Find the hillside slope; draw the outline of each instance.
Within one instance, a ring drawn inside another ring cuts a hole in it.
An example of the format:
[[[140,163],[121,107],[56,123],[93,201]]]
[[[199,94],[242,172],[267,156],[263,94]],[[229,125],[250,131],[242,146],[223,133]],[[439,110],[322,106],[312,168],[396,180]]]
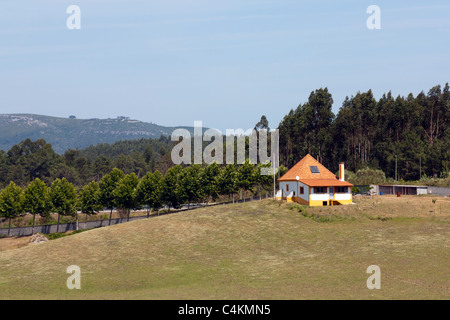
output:
[[[302,215],[287,204],[271,200],[266,200],[240,204],[219,206],[172,214],[89,231],[63,238],[0,253],[0,299],[309,299],[448,299],[450,282],[447,268],[450,263],[449,223],[438,219],[374,220],[366,219],[318,222]],[[374,264],[381,267],[381,290],[370,290],[366,288],[367,267]],[[81,290],[70,290],[66,288],[67,268],[70,264],[81,267]],[[321,208],[325,214],[335,212],[333,207]],[[354,206],[347,206],[351,211]]]
[[[143,122],[126,118],[106,119],[82,119],[60,118],[40,115],[26,114],[0,114],[0,150],[7,151],[14,145],[28,138],[32,140],[45,139],[48,143],[52,144],[54,150],[60,154],[69,149],[79,149],[94,145],[101,143],[112,143],[120,140],[124,140],[142,138],[159,138],[161,135],[170,136],[176,128],[160,126],[152,123]],[[193,133],[193,128],[187,127],[179,127],[185,128]]]

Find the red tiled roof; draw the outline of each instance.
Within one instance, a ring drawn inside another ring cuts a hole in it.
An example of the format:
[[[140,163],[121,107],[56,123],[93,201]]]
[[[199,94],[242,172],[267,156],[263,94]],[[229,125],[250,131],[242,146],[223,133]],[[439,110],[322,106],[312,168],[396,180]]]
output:
[[[310,155],[308,154],[303,158],[296,164],[284,175],[277,181],[297,181],[297,176],[299,177],[299,181],[307,185],[312,186],[352,186],[352,184],[344,181],[340,181],[336,176],[319,162]],[[317,166],[319,170],[319,173],[312,173],[310,167],[311,166]]]

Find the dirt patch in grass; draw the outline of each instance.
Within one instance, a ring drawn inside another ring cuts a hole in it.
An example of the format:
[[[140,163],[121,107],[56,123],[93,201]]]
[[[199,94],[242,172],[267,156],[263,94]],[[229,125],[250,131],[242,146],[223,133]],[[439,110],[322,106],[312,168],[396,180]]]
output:
[[[28,245],[31,237],[26,236],[28,237],[16,237],[4,238],[0,238],[0,252],[4,251],[9,250],[20,248]]]

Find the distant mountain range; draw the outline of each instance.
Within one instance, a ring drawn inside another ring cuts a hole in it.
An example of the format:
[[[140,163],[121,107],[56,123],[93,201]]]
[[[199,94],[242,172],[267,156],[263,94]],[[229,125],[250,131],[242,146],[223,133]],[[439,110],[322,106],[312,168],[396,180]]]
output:
[[[175,129],[180,128],[188,129],[193,134],[193,127],[166,127],[130,119],[127,117],[118,117],[114,119],[77,119],[72,116],[69,118],[63,118],[31,114],[0,114],[0,150],[8,151],[14,145],[28,138],[34,141],[42,138],[52,145],[55,152],[62,154],[69,149],[79,149],[94,145],[101,143],[112,143],[121,140],[129,140],[143,138],[158,138],[162,135],[169,137]]]

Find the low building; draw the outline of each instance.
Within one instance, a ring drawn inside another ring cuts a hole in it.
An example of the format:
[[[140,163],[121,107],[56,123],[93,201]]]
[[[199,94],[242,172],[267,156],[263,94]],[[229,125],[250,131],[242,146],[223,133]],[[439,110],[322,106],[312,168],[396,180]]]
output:
[[[396,195],[400,192],[400,195],[421,195],[430,194],[444,196],[450,196],[450,188],[446,187],[425,186],[415,185],[389,185],[381,185],[373,186],[373,194],[378,195]]]
[[[426,194],[428,193],[427,186],[405,185],[379,185],[378,188],[378,194],[381,195],[395,195],[399,194],[404,195],[415,195]]]
[[[280,189],[277,194],[276,198],[280,200],[285,200],[289,202],[295,202],[306,205],[315,206],[324,206],[346,204],[352,203],[352,184],[344,180],[344,163],[339,163],[339,179],[318,161],[308,154],[295,165],[284,175],[278,179]]]

